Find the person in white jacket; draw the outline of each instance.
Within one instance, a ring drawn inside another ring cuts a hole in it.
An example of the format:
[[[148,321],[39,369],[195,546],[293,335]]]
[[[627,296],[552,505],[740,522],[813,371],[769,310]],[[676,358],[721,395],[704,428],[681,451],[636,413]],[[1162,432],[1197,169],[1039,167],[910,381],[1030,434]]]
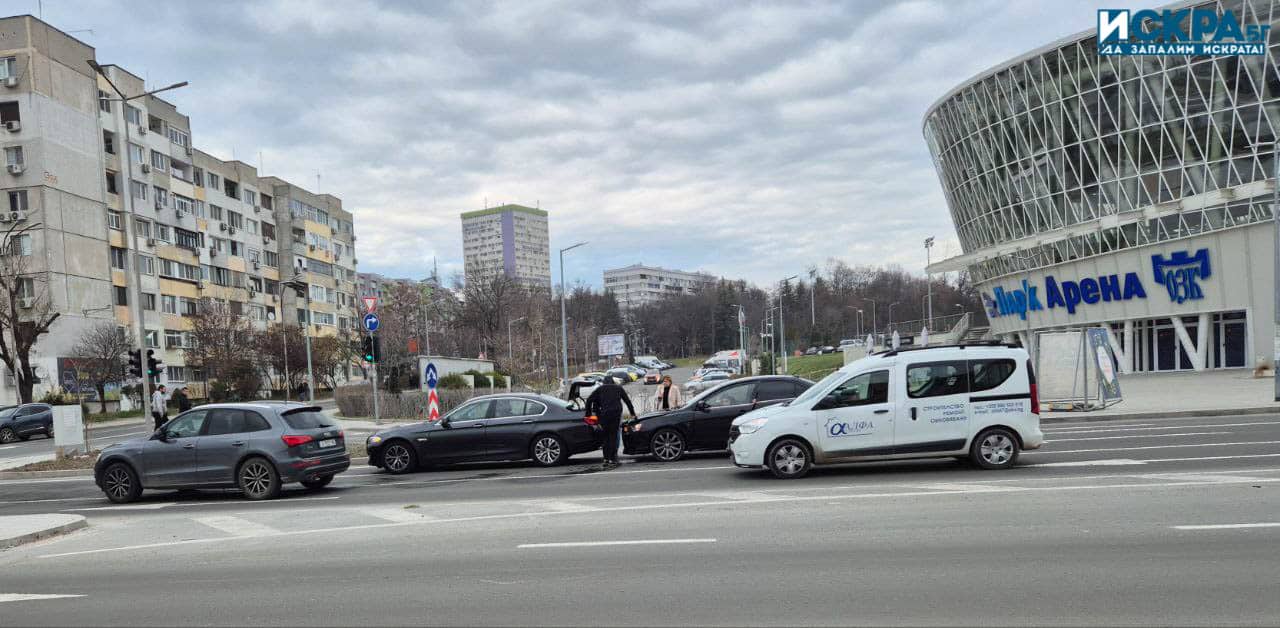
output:
[[[660,411],[673,410],[683,406],[683,400],[679,387],[674,385],[671,376],[667,375],[663,379],[655,394],[654,401],[654,409]]]
[[[155,424],[155,428],[158,429],[167,421],[167,402],[166,387],[160,384],[156,389],[151,398],[151,411]]]

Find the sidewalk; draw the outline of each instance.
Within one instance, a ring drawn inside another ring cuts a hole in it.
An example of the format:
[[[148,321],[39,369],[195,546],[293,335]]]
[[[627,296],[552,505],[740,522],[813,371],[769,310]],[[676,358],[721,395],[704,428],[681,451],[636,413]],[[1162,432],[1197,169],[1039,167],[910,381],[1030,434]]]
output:
[[[84,516],[64,514],[41,514],[37,515],[0,516],[0,550],[2,550],[85,527],[87,523]]]
[[[1274,402],[1274,381],[1271,377],[1254,378],[1248,369],[1191,373],[1133,374],[1120,376],[1121,402],[1105,409],[1090,411],[1054,411],[1041,413],[1043,422],[1106,420],[1127,420],[1197,416],[1223,416],[1253,414],[1280,414],[1280,403]]]

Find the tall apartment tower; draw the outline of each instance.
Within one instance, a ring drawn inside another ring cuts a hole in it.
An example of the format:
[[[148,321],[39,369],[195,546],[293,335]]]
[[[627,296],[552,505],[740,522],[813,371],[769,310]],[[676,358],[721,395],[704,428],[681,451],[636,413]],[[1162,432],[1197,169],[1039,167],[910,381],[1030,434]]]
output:
[[[527,286],[551,288],[548,218],[547,211],[513,204],[461,213],[466,281],[501,273]]]
[[[108,231],[102,153],[95,74],[85,60],[94,58],[93,48],[30,16],[0,18],[0,143],[5,157],[0,179],[0,233],[12,234],[4,254],[17,256],[6,267],[21,267],[21,296],[17,305],[20,320],[47,305],[59,315],[47,334],[41,336],[31,355],[37,378],[46,383],[58,372],[58,358],[70,355],[82,332],[100,320],[113,319],[113,272],[109,263]],[[14,404],[18,398],[15,376],[0,366],[0,404]],[[11,330],[1,330],[8,338],[12,350]]]

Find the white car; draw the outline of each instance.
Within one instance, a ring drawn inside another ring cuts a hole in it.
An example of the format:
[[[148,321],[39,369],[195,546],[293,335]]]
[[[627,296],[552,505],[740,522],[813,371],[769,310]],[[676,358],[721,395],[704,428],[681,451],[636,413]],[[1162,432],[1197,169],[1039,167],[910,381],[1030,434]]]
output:
[[[814,464],[823,464],[913,458],[948,457],[966,458],[985,470],[1012,468],[1021,450],[1040,448],[1045,440],[1040,427],[1037,389],[1026,350],[1002,345],[959,345],[897,350],[857,360],[836,371],[787,404],[752,411],[734,420],[729,436],[733,462],[740,467],[767,469],[780,478],[802,478]]]

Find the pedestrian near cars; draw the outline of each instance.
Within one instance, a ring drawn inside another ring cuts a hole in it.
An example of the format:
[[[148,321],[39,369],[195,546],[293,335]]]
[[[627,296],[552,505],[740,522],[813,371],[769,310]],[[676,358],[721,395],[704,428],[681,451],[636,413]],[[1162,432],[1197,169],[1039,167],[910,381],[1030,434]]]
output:
[[[167,421],[167,391],[165,385],[159,385],[152,395],[151,402],[151,411],[155,424],[155,428],[158,429]]]
[[[683,400],[679,387],[674,385],[672,377],[668,375],[663,377],[662,381],[655,395],[654,404],[655,409],[662,411],[680,408],[683,404]]]
[[[606,376],[602,380],[601,385],[594,390],[587,400],[586,414],[597,416],[604,435],[602,448],[604,460],[603,468],[607,470],[618,467],[617,453],[618,443],[617,434],[619,433],[623,404],[632,418],[636,416],[634,407],[624,388],[616,383],[614,378]]]
[[[183,387],[176,390],[173,395],[173,399],[177,404],[179,413],[185,412],[191,409],[192,405],[186,389],[187,388]]]

